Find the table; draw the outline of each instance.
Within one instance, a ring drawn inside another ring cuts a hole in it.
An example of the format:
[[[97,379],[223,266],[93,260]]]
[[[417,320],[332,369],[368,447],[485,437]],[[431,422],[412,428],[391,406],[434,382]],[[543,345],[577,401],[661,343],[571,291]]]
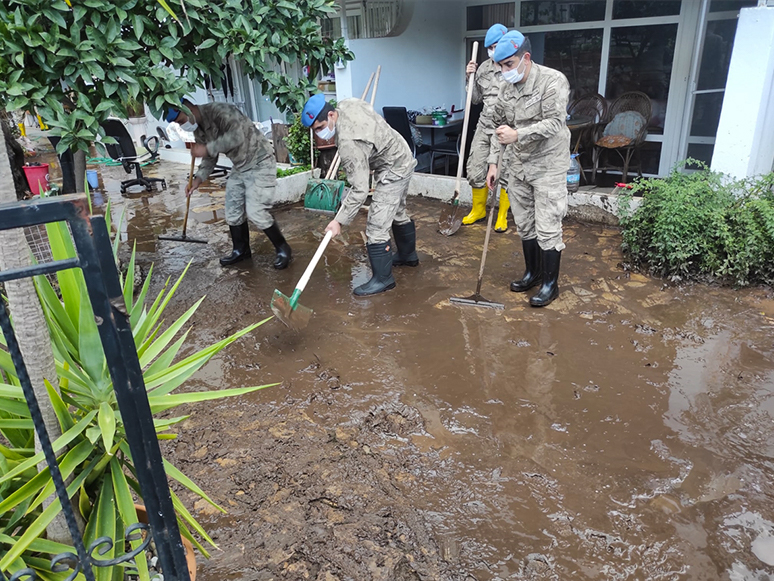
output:
[[[434,140],[435,130],[442,129],[446,129],[460,125],[463,123],[463,119],[458,119],[454,120],[447,120],[446,125],[423,124],[413,123],[410,124],[419,129],[431,129],[431,142],[430,146],[433,147],[434,145]]]

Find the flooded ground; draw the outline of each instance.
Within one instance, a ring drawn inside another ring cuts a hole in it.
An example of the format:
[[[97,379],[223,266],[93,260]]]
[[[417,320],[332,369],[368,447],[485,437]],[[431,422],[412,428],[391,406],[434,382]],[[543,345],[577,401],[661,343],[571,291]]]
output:
[[[596,225],[567,222],[559,299],[546,309],[530,309],[525,295],[508,292],[508,284],[523,268],[515,229],[492,237],[482,295],[505,304],[503,312],[450,305],[448,297],[469,295],[474,290],[485,226],[464,227],[450,239],[435,233],[439,203],[410,198],[409,209],[417,223],[419,268],[396,270],[397,289],[371,298],[357,299],[350,292],[369,275],[362,237],[365,213],[328,250],[300,301],[316,311],[307,329],[297,335],[273,319],[215,359],[191,383],[191,388],[220,388],[273,383],[280,384],[236,400],[193,406],[176,442],[165,442],[165,453],[229,511],[223,516],[185,492],[181,495],[220,545],[210,560],[200,559],[200,580],[476,580],[535,579],[762,580],[774,578],[774,429],[774,296],[769,288],[742,290],[696,285],[678,287],[622,269],[619,232]],[[155,262],[157,284],[194,262],[173,308],[180,313],[203,294],[208,296],[195,318],[190,344],[201,346],[271,314],[269,303],[275,287],[289,295],[315,249],[328,218],[293,205],[274,212],[295,254],[289,270],[272,270],[273,249],[262,233],[252,232],[253,260],[222,270],[216,259],[230,249],[222,217],[223,191],[216,186],[193,197],[189,235],[210,240],[208,245],[156,241],[157,235],[181,230],[186,167],[165,163],[149,171],[169,179],[167,192],[120,197],[117,180],[125,177],[121,169],[102,170],[103,197],[128,210],[127,238],[137,242],[143,269]]]

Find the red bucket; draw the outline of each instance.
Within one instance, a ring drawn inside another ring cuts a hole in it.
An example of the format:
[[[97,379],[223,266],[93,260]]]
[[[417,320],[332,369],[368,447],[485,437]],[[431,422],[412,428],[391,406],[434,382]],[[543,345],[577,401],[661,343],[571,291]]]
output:
[[[41,189],[46,192],[49,188],[49,165],[44,163],[39,165],[25,165],[24,170],[31,192],[35,195],[40,195]]]

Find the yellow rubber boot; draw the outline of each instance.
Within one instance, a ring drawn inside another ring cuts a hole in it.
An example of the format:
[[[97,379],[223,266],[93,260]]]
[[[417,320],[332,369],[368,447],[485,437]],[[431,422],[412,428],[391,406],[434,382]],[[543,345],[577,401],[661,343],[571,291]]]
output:
[[[510,207],[509,199],[505,189],[501,187],[500,193],[499,210],[497,220],[495,226],[495,231],[499,233],[503,233],[507,231],[508,227],[508,211]]]
[[[488,191],[486,187],[482,188],[472,188],[472,197],[473,203],[471,212],[462,219],[462,224],[467,225],[473,224],[486,218],[486,204]]]

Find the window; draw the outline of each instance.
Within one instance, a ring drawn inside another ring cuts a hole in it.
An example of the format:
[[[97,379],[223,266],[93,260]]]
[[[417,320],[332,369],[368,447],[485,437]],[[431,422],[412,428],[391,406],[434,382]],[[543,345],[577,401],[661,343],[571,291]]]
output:
[[[541,25],[574,22],[600,21],[605,19],[606,0],[554,0],[546,1],[530,0],[521,2],[520,20],[521,26]]]
[[[757,5],[757,0],[711,0],[709,10],[709,12],[732,11],[737,11],[741,8],[746,7],[752,7]]]
[[[650,98],[652,110],[649,133],[663,134],[667,103],[677,31],[677,24],[658,25],[612,28],[606,91],[605,95],[608,100],[612,100],[627,92],[638,91],[645,93]]]
[[[528,35],[533,49],[532,56],[536,62],[560,71],[568,78],[571,90],[571,99],[597,93],[599,80],[603,34],[603,29],[596,29],[538,33],[532,33]]]
[[[400,28],[404,14],[403,5],[403,0],[346,0],[346,6],[348,39],[366,39],[387,37],[401,32],[396,32]],[[321,21],[321,29],[323,36],[335,39],[341,38],[342,34],[340,17],[336,15]]]
[[[701,61],[701,65],[697,86],[697,90],[721,89],[725,88],[730,62],[737,24],[736,19],[732,20],[717,20],[708,22],[705,35]]]
[[[515,27],[515,2],[490,4],[467,7],[467,30],[485,30],[497,23],[502,24],[509,28]]]

